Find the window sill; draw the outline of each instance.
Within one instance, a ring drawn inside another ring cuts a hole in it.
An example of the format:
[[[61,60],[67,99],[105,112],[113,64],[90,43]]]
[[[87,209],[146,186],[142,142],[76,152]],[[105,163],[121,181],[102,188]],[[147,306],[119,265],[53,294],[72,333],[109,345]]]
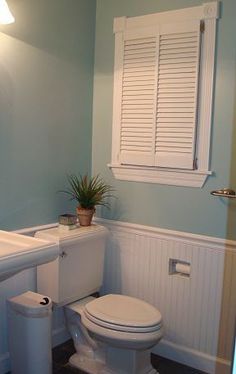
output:
[[[113,164],[108,164],[108,166],[111,170],[115,178],[121,180],[141,182],[162,184],[178,186],[195,187],[202,188],[208,176],[212,174],[212,171],[198,170],[186,170],[154,168],[149,168],[140,166],[136,166]]]

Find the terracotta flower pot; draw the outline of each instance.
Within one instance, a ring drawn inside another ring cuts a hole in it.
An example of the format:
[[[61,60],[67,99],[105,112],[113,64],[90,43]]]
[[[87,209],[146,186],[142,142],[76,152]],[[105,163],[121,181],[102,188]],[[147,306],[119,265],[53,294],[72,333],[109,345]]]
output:
[[[95,209],[86,209],[79,207],[77,207],[77,213],[80,225],[83,226],[90,226],[91,224],[92,218],[95,212]]]

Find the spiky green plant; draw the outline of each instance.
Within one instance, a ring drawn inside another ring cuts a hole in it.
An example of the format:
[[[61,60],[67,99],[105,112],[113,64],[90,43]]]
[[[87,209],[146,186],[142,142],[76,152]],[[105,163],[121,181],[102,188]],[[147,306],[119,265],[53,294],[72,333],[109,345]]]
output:
[[[109,202],[105,201],[109,197],[113,197],[112,193],[113,189],[112,187],[104,182],[102,178],[99,177],[99,175],[92,177],[88,177],[87,175],[83,176],[69,175],[67,178],[70,186],[67,190],[61,191],[69,195],[71,200],[77,200],[81,208],[86,209],[93,209],[96,205],[100,205],[104,206],[109,207]]]

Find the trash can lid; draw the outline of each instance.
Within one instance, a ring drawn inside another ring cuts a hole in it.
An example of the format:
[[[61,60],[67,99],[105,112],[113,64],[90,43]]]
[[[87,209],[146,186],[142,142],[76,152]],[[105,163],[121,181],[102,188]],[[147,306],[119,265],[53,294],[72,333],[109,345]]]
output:
[[[30,291],[29,291],[19,295],[7,300],[9,307],[13,309],[23,315],[35,318],[45,317],[49,315],[51,313],[52,307],[52,301],[49,297]]]

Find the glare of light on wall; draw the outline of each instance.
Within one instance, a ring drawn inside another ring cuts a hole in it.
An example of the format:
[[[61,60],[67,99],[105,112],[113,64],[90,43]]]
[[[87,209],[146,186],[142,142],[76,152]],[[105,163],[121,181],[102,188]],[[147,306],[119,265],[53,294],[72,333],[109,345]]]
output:
[[[7,24],[14,23],[15,21],[15,19],[10,11],[10,10],[7,4],[6,0],[0,0],[0,24]]]

